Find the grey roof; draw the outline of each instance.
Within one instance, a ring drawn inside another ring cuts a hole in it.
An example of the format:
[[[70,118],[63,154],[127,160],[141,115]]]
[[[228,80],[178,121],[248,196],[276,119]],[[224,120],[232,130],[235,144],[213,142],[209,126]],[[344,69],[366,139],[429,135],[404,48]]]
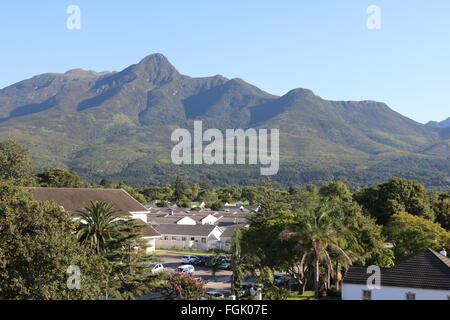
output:
[[[107,202],[112,205],[119,215],[126,216],[130,216],[130,212],[148,212],[148,210],[140,203],[125,191],[121,189],[82,188],[49,188],[38,187],[34,188],[25,188],[26,190],[31,191],[33,198],[38,201],[53,201],[64,208],[67,212],[75,213],[79,211],[84,211],[85,208],[89,206],[91,201]]]
[[[241,224],[237,225],[231,226],[225,228],[221,228],[224,229],[224,230],[221,236],[223,238],[229,238],[233,237],[234,234],[237,229],[245,227],[245,225]]]
[[[392,268],[381,268],[381,286],[400,287],[445,290],[450,290],[450,259],[430,249],[428,249],[422,253],[415,256]],[[370,274],[367,273],[367,268],[361,267],[350,267],[346,273],[344,279],[344,283],[357,284],[366,284]]]
[[[216,227],[215,225],[189,225],[167,224],[161,224],[154,227],[160,234],[171,235],[177,235],[198,236],[209,236]]]

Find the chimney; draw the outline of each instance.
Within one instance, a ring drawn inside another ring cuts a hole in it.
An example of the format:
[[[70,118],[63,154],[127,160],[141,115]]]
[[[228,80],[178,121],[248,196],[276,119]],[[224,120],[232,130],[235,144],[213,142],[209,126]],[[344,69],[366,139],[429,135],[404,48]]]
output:
[[[440,254],[446,257],[447,257],[447,253],[444,247],[442,251],[440,251]]]

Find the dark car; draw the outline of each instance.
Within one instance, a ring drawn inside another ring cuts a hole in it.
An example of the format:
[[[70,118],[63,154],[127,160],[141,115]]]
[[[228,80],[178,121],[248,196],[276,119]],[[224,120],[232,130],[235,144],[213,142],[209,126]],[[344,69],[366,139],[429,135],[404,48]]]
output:
[[[209,257],[205,256],[199,256],[194,260],[193,260],[192,264],[198,266],[204,266],[209,259]]]

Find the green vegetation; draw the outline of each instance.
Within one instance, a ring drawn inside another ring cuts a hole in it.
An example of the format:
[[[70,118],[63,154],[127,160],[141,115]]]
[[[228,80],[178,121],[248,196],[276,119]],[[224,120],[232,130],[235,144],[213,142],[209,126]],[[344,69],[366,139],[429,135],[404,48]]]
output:
[[[133,186],[165,185],[174,181],[177,176],[182,176],[191,183],[199,184],[205,176],[216,186],[237,185],[241,186],[261,184],[257,166],[176,166],[171,164],[170,152],[174,144],[169,139],[175,128],[192,128],[193,120],[202,120],[205,128],[229,129],[234,128],[280,128],[280,173],[273,178],[284,187],[308,184],[324,185],[331,181],[344,181],[349,187],[367,186],[383,182],[394,176],[417,180],[429,187],[442,190],[449,187],[449,128],[430,127],[415,122],[395,112],[383,103],[368,101],[328,101],[305,89],[295,89],[280,97],[268,93],[240,79],[227,79],[221,76],[195,78],[182,76],[163,55],[158,54],[149,56],[120,72],[108,73],[82,72],[36,76],[0,91],[0,140],[12,137],[29,148],[33,167],[40,172],[52,168],[67,168],[76,172],[86,181],[94,183],[106,178],[117,183],[124,181]]]
[[[104,294],[104,286],[110,267],[106,260],[80,244],[73,233],[74,226],[69,214],[65,212],[57,205],[49,203],[33,201],[29,193],[11,184],[2,182],[0,188],[0,299],[41,300],[53,299],[57,300],[70,299],[97,299]],[[68,278],[67,269],[74,264],[80,268],[82,285],[80,290],[70,290],[67,285]]]

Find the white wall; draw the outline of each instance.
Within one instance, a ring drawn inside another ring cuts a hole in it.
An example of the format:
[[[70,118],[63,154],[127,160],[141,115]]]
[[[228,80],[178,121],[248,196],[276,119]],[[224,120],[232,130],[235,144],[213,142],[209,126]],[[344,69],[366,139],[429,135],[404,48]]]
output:
[[[147,218],[147,214],[148,216],[149,212],[130,212],[130,214],[131,214],[133,218],[142,220],[143,222],[148,223]]]
[[[218,219],[217,217],[216,219],[216,217],[212,215],[209,215],[205,217],[201,220],[202,225],[212,225],[216,223]]]
[[[416,293],[416,300],[448,300],[450,295],[450,290],[432,290],[426,289],[406,288],[394,287],[382,286],[381,289],[372,289],[372,300],[406,300],[406,293]],[[362,290],[367,290],[366,285],[353,284],[349,284],[343,283],[342,288],[342,300],[362,300]]]
[[[151,238],[143,237],[143,239],[147,240],[147,244],[148,246],[146,250],[148,254],[149,253],[154,252],[156,248],[156,240],[155,238]]]
[[[189,217],[184,217],[178,221],[177,220],[177,224],[182,225],[195,225],[197,224],[196,221]]]

